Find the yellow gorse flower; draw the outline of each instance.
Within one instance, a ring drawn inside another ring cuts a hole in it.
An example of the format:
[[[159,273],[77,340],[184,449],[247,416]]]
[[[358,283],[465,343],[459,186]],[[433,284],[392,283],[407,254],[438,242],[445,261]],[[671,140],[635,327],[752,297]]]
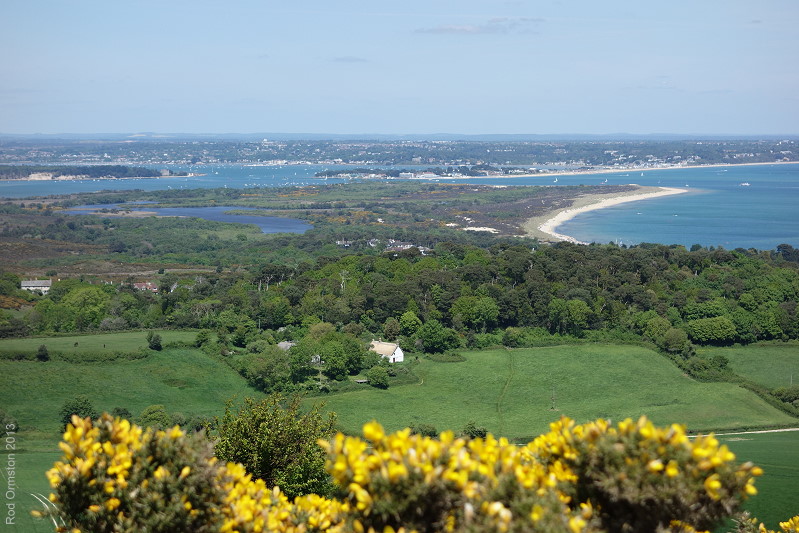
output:
[[[109,522],[130,520],[130,494],[162,487],[179,487],[210,471],[212,484],[221,496],[212,506],[221,532],[290,532],[399,531],[412,530],[402,513],[408,508],[409,522],[422,509],[428,509],[441,531],[488,530],[593,532],[601,530],[603,509],[577,499],[576,487],[585,474],[581,466],[584,459],[603,460],[618,470],[619,482],[629,479],[635,485],[673,489],[681,483],[694,488],[703,506],[732,497],[743,498],[755,493],[754,480],[763,471],[749,463],[734,465],[735,456],[712,435],[689,439],[683,426],[655,427],[647,418],[624,420],[614,426],[602,419],[581,426],[566,417],[551,424],[550,431],[521,447],[490,435],[470,441],[445,431],[438,439],[413,434],[407,429],[388,434],[376,421],[363,426],[363,438],[339,434],[318,443],[327,453],[327,470],[344,494],[342,501],[314,495],[302,496],[290,502],[278,487],[267,487],[263,480],[252,478],[239,463],[218,464],[212,457],[199,464],[176,463],[173,454],[153,462],[160,446],[177,448],[188,437],[177,427],[164,432],[145,431],[123,420],[104,417],[96,427],[89,419],[73,418],[60,444],[64,457],[46,474],[55,492],[50,499],[58,505],[68,490],[81,490],[91,494],[84,511]],[[185,516],[197,516],[204,502],[185,492],[176,503]],[[668,531],[689,533],[697,531],[687,523],[666,520]],[[784,532],[799,533],[799,515],[779,525]]]

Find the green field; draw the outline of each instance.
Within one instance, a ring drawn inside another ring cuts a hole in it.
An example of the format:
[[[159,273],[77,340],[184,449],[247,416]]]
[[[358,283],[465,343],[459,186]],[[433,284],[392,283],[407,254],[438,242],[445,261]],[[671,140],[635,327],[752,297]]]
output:
[[[0,531],[36,532],[53,530],[52,524],[31,518],[29,512],[42,506],[32,494],[49,494],[49,486],[44,474],[60,456],[56,444],[60,438],[59,411],[64,401],[80,393],[89,396],[98,410],[109,411],[115,407],[125,407],[136,416],[149,404],[163,404],[170,413],[180,412],[186,415],[222,415],[226,400],[234,396],[262,396],[247,385],[244,379],[222,362],[216,360],[195,349],[173,348],[153,353],[145,359],[79,364],[56,361],[45,362],[0,360],[0,407],[14,416],[20,425],[19,431],[13,436],[15,449],[0,454],[0,466],[5,477],[8,452],[15,453],[15,479],[18,486],[15,496],[17,516],[16,526],[2,524]],[[10,343],[17,349],[34,349],[44,342],[49,346],[70,349],[76,341],[82,351],[102,350],[103,344],[128,351],[146,347],[145,333],[107,335],[2,341],[0,349],[8,349]],[[161,332],[165,342],[194,340],[195,332]]]
[[[763,468],[765,474],[755,482],[759,494],[746,502],[744,508],[764,522],[771,529],[779,531],[778,522],[783,521],[799,513],[799,436],[799,431],[733,435],[718,437],[721,442],[727,444],[740,461],[751,461]]]
[[[222,362],[211,358],[196,349],[175,348],[153,353],[145,359],[130,361],[124,360],[102,363],[77,364],[55,361],[43,363],[32,361],[0,361],[0,372],[4,383],[0,390],[0,406],[15,417],[19,422],[25,447],[50,446],[59,436],[59,411],[64,402],[78,394],[86,394],[100,411],[110,411],[116,407],[125,407],[135,416],[151,404],[163,404],[169,413],[180,412],[187,416],[221,414],[226,400],[234,396],[261,396],[258,392],[248,386],[244,379]]]
[[[66,354],[88,352],[133,352],[148,347],[146,331],[128,331],[130,332],[50,337],[35,337],[8,339],[0,339],[0,352],[17,351],[35,353],[39,346],[46,345],[50,352],[61,352]],[[192,343],[196,337],[196,331],[152,330],[162,336],[162,344],[175,343]]]
[[[5,503],[13,503],[15,508],[14,520],[12,524],[6,524],[7,508],[3,506],[4,511],[3,520],[0,524],[0,532],[29,533],[52,532],[54,528],[52,522],[34,518],[30,515],[30,511],[43,508],[42,500],[46,500],[50,492],[50,488],[45,473],[62,454],[54,451],[46,452],[16,452],[11,462],[6,454],[0,454],[0,482],[5,493],[8,482],[8,476],[7,465],[13,465],[13,471],[16,488],[12,495],[6,494]]]
[[[714,355],[725,355],[730,361],[730,367],[736,373],[768,388],[787,387],[792,384],[799,385],[799,343],[790,342],[788,343],[762,343],[744,346],[704,348],[698,350],[698,354],[708,358]]]
[[[501,349],[464,353],[467,361],[458,363],[440,363],[421,359],[414,371],[421,379],[420,384],[392,387],[384,391],[372,388],[330,396],[326,399],[328,408],[338,414],[340,426],[347,432],[358,433],[363,423],[376,419],[391,431],[420,423],[431,424],[440,430],[449,428],[458,430],[471,420],[493,432],[517,441],[525,441],[547,429],[549,423],[564,414],[582,423],[602,416],[615,421],[647,415],[657,424],[684,423],[693,431],[798,424],[796,419],[771,407],[754,394],[738,386],[726,383],[699,383],[685,376],[669,361],[655,352],[640,347],[591,344],[514,350]]]

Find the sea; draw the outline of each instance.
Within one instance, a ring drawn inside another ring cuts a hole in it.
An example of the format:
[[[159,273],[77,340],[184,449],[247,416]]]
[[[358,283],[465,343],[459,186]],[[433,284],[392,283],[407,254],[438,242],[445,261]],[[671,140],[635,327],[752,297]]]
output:
[[[496,185],[605,185],[634,184],[682,188],[687,193],[634,202],[582,214],[558,227],[558,232],[582,241],[630,245],[642,242],[736,248],[771,250],[783,242],[799,248],[799,163],[793,164],[741,165],[677,168],[658,170],[633,170],[611,173],[564,175],[547,174],[525,177],[434,179],[430,181],[473,183]],[[133,180],[0,181],[0,198],[18,198],[111,190],[150,190],[209,188],[254,188],[332,184],[348,182],[346,178],[315,178],[313,174],[324,169],[351,168],[313,165],[257,166],[225,165],[206,165],[199,167],[169,167],[203,175]]]

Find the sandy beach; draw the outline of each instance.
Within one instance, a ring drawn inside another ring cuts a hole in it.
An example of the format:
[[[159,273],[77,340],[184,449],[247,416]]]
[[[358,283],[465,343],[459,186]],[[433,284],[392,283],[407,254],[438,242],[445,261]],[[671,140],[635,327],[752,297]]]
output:
[[[555,241],[565,241],[577,244],[588,244],[569,236],[556,232],[558,226],[580,214],[625,203],[679,194],[688,192],[684,189],[663,187],[639,187],[637,190],[613,196],[601,195],[586,195],[578,198],[571,207],[556,213],[530,219],[523,225],[527,235],[539,238],[540,240]]]

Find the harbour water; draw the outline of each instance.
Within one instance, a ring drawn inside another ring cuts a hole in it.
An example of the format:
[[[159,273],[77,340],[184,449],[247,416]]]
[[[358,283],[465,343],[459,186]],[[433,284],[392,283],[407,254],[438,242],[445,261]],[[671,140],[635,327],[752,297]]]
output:
[[[607,185],[636,183],[642,185],[684,188],[690,193],[630,203],[582,214],[558,227],[558,232],[586,242],[613,242],[629,244],[644,242],[741,248],[773,249],[783,242],[799,247],[799,163],[716,167],[696,167],[594,174],[558,175],[547,174],[528,177],[488,178],[462,178],[454,181],[498,185]],[[313,178],[315,173],[331,166],[310,165],[261,166],[208,165],[200,167],[182,167],[173,169],[205,174],[197,176],[131,180],[101,180],[0,182],[0,198],[15,198],[107,190],[150,190],[206,188],[249,188],[341,183],[348,180],[341,178]]]

